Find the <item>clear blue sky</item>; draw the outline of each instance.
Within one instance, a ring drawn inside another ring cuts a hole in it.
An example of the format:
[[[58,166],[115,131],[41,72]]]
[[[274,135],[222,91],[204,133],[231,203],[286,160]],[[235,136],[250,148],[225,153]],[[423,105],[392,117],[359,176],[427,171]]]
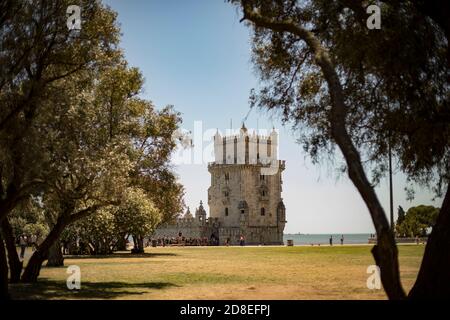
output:
[[[146,79],[144,97],[153,101],[155,105],[161,107],[170,104],[183,114],[183,128],[193,131],[195,121],[202,121],[203,130],[218,128],[223,131],[230,127],[230,118],[236,128],[249,111],[248,100],[250,89],[257,85],[257,78],[253,71],[250,59],[250,34],[248,29],[239,22],[239,14],[234,7],[222,0],[126,0],[106,0],[117,13],[123,35],[121,45],[130,64],[139,68]],[[296,141],[290,128],[283,128],[278,117],[253,109],[246,123],[247,127],[256,128],[258,122],[260,128],[270,128],[274,126],[280,130],[280,158],[286,160],[286,168],[284,172],[283,197],[287,211],[287,223],[285,232],[320,233],[370,233],[374,231],[368,212],[358,193],[346,176],[338,177],[332,167],[312,165]],[[186,204],[193,210],[201,200],[206,203],[210,179],[206,164],[185,164],[176,166],[176,171],[186,190]],[[414,202],[408,202],[404,191],[405,179],[398,173],[395,177],[394,206],[402,205],[405,209],[418,204],[431,204],[439,207],[442,201],[432,202],[430,193],[418,188]],[[388,182],[383,180],[377,190],[381,202],[388,210]]]

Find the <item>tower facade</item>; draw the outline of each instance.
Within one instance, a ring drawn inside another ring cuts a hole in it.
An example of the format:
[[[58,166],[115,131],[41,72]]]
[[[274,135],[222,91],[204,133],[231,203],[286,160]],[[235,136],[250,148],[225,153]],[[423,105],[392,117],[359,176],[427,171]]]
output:
[[[268,136],[258,135],[254,132],[249,134],[244,124],[238,135],[222,136],[218,132],[214,137],[214,149],[215,161],[208,165],[208,170],[211,175],[211,185],[208,190],[208,202],[211,218],[216,218],[220,223],[218,235],[221,245],[228,240],[232,244],[238,243],[241,236],[245,239],[246,244],[283,244],[283,232],[286,222],[285,207],[281,198],[282,186],[282,173],[285,167],[285,161],[278,160],[278,134],[274,129]]]

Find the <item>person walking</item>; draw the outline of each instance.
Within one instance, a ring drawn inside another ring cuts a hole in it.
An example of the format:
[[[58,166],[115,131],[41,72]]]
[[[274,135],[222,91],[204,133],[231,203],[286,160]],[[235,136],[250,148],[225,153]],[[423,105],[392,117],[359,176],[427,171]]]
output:
[[[333,240],[332,235],[330,235],[329,242],[330,246],[334,245],[333,244]]]
[[[345,236],[341,235],[341,239],[340,240],[342,246],[344,242],[344,237]]]
[[[31,243],[32,251],[34,252],[36,250],[37,244],[37,238],[36,234],[32,234],[34,235],[31,235]]]
[[[27,237],[23,234],[20,236],[19,243],[21,251],[20,252],[20,258],[23,259],[24,259],[24,256],[27,244]]]
[[[243,235],[241,235],[240,238],[240,246],[244,246],[245,244],[245,240]]]

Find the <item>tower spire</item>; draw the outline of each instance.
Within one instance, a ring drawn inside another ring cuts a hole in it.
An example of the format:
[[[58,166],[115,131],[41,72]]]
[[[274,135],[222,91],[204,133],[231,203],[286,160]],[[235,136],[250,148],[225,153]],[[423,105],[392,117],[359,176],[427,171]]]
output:
[[[247,132],[247,127],[246,129],[245,124],[246,123],[242,122],[241,130],[240,130],[242,134],[246,134]]]

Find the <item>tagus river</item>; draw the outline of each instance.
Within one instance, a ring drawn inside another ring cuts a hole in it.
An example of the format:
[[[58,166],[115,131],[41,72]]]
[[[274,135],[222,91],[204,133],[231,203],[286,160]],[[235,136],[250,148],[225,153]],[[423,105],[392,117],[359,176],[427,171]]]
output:
[[[284,234],[283,238],[285,245],[288,240],[293,240],[295,245],[309,245],[313,244],[315,245],[320,244],[324,244],[328,245],[330,237],[331,236],[333,240],[333,244],[340,244],[342,234]],[[368,244],[368,240],[371,235],[367,233],[361,234],[343,234],[344,240],[344,244]]]

